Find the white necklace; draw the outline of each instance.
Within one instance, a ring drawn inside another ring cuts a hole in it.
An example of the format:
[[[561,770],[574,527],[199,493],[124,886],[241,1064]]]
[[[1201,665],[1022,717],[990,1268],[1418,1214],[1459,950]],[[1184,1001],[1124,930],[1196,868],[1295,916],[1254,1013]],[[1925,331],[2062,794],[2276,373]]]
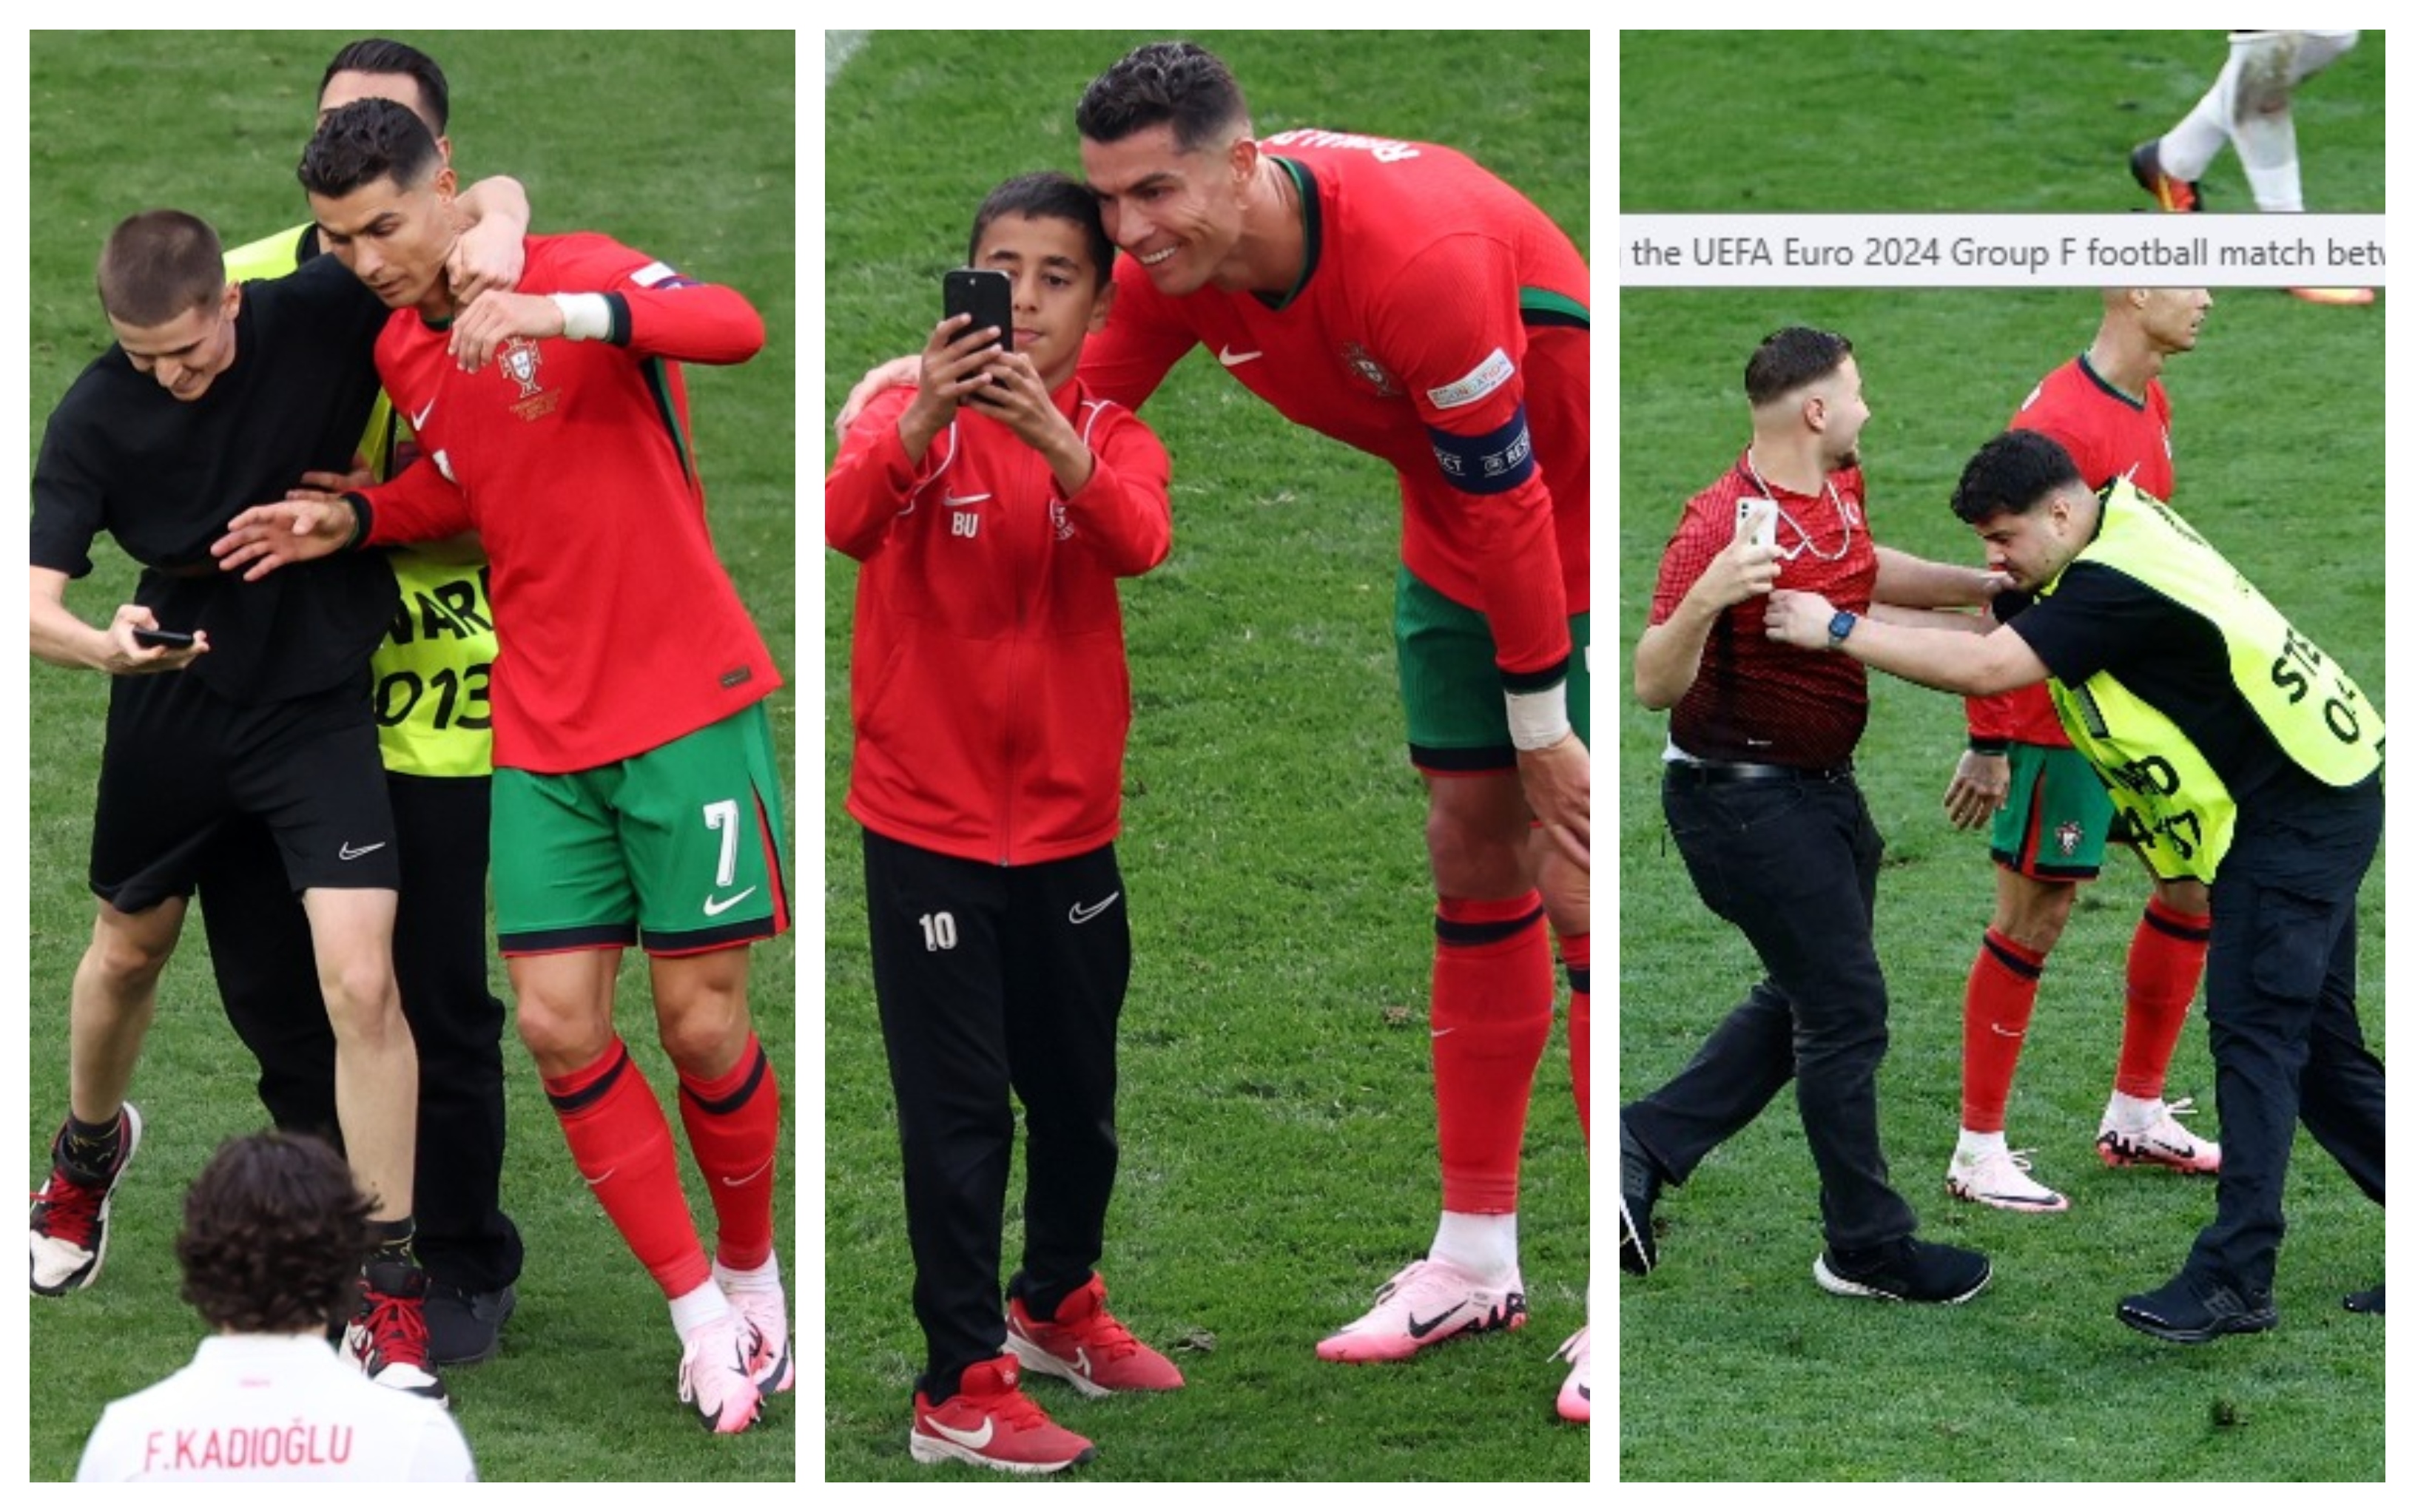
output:
[[[1808,528],[1791,515],[1778,500],[1775,492],[1758,472],[1757,465],[1748,447],[1747,457],[1748,470],[1762,496],[1770,500],[1778,518],[1795,530],[1799,543],[1791,548],[1780,546],[1774,547],[1784,561],[1792,561],[1808,551],[1815,561],[1833,562],[1840,560],[1850,549],[1853,525],[1852,515],[1844,506],[1831,476],[1824,480],[1825,493],[1833,510],[1842,524],[1843,535],[1839,546],[1832,553],[1818,550]]]

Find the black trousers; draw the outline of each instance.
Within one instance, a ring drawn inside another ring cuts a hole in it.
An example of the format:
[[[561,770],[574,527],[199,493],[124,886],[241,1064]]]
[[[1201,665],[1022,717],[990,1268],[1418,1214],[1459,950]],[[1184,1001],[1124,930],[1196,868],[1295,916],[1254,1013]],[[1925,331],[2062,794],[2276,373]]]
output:
[[[2385,810],[2378,777],[2347,790],[2298,789],[2287,803],[2242,807],[2238,829],[2212,889],[2212,933],[2206,975],[2207,1021],[2214,1065],[2223,1151],[2214,1219],[2195,1242],[2185,1268],[2200,1278],[2253,1293],[2271,1289],[2284,1230],[2283,1188],[2296,1128],[2300,1122],[2376,1205],[2384,1202],[2384,1070],[2364,1043],[2356,1009],[2357,893],[2377,849]]]
[[[520,1235],[499,1204],[505,1126],[502,1040],[506,1010],[488,988],[487,912],[488,779],[425,778],[388,774],[402,873],[394,946],[398,989],[418,1049],[419,1086],[413,1208],[420,1261],[438,1282],[472,1292],[496,1291],[518,1278],[523,1257]],[[318,984],[308,921],[265,827],[244,820],[224,826],[200,867],[199,899],[219,991],[230,1022],[260,1064],[259,1096],[278,1129],[317,1133],[340,1145],[335,1101],[335,1042]]]
[[[915,1265],[913,1309],[926,1339],[927,1363],[918,1386],[936,1402],[954,1394],[962,1370],[1000,1355],[1005,1337],[1000,1281],[1003,1214],[1015,1120],[1010,1093],[1022,1103],[1027,1132],[1024,1257],[1008,1290],[1043,1316],[1088,1280],[1099,1254],[1118,1160],[1115,1120],[1117,1028],[1129,976],[1132,948],[1122,884],[1112,846],[1059,861],[1007,868],[948,857],[865,831],[864,859],[873,969],[899,1124],[909,1241]]]
[[[1865,1249],[1911,1235],[1917,1219],[1891,1184],[1880,1145],[1876,1076],[1888,1044],[1886,991],[1871,936],[1882,841],[1850,774],[1701,785],[1673,772],[1664,778],[1664,812],[1698,892],[1713,912],[1743,931],[1766,972],[1675,1078],[1621,1112],[1628,1127],[1674,1183],[1682,1183],[1710,1151],[1750,1123],[1790,1081],[1820,1178],[1823,1228],[1831,1247]]]

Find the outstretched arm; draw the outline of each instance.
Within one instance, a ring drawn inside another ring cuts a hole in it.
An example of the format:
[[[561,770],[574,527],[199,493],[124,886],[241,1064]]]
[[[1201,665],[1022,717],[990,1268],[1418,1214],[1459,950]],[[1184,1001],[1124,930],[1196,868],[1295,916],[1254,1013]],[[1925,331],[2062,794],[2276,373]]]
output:
[[[152,609],[141,605],[120,605],[107,627],[92,626],[66,606],[67,573],[38,566],[29,568],[29,635],[32,653],[38,659],[55,666],[90,668],[112,675],[143,675],[181,670],[208,650],[205,633],[197,632],[193,646],[185,648],[146,647],[133,639],[136,628],[159,629]]]

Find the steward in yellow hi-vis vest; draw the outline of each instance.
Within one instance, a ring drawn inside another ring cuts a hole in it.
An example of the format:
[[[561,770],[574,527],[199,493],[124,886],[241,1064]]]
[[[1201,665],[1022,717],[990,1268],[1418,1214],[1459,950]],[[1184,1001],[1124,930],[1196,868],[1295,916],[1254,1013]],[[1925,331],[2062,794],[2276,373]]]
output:
[[[374,696],[382,759],[389,772],[424,777],[486,776],[492,771],[488,684],[497,650],[483,561],[450,561],[419,550],[398,548],[388,558],[400,591],[400,606],[391,632],[373,655]],[[299,227],[227,251],[228,277],[238,280],[276,277],[293,271],[315,243],[312,227]],[[400,471],[415,453],[410,427],[381,392],[359,447],[359,459],[380,482]]]
[[[2286,620],[2258,591],[2168,506],[2118,479],[2104,495],[2099,532],[2072,563],[2093,562],[2119,572],[2203,621],[2227,648],[2229,677],[2240,697],[2288,760],[2328,786],[2347,788],[2373,773],[2383,760],[2384,721],[2346,671]],[[2237,823],[2237,800],[2225,780],[2181,723],[2107,670],[2073,686],[2051,681],[2048,689],[2069,738],[2099,771],[2143,858],[2157,876],[2213,881]],[[2039,591],[2040,601],[2051,598],[2068,568]]]
[[[2215,1212],[2168,1281],[2117,1301],[2117,1322],[2168,1343],[2197,1344],[2277,1326],[2273,1294],[2288,1161],[2301,1125],[2378,1208],[2386,1188],[2386,1071],[2365,1042],[2357,1009],[2359,895],[2384,828],[2383,719],[2349,677],[2173,511],[2122,481],[2093,495],[2068,453],[2043,433],[2013,429],[1988,442],[1965,464],[1951,504],[2010,586],[1994,606],[2002,625],[1897,607],[1865,618],[1807,591],[1773,591],[1762,626],[1781,645],[1842,653],[1876,669],[1947,692],[1984,696],[2048,681],[2066,730],[2134,823],[2138,849],[2160,876],[2205,880],[2212,908],[2203,996],[2222,1137]],[[2380,1248],[2379,1212],[2366,1228],[2342,1218],[2331,1244]],[[2341,509],[2324,517],[2379,545],[2379,513]],[[2347,1296],[2349,1312],[2383,1313],[2378,1285]]]

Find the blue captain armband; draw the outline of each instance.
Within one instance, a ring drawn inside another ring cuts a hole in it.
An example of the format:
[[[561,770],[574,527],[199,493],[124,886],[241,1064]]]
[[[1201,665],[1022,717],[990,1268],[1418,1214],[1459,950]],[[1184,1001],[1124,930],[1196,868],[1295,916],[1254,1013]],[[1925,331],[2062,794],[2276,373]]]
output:
[[[1505,426],[1478,437],[1465,437],[1432,426],[1426,427],[1430,443],[1445,479],[1461,491],[1475,494],[1505,493],[1525,482],[1536,470],[1525,409],[1522,401]]]

